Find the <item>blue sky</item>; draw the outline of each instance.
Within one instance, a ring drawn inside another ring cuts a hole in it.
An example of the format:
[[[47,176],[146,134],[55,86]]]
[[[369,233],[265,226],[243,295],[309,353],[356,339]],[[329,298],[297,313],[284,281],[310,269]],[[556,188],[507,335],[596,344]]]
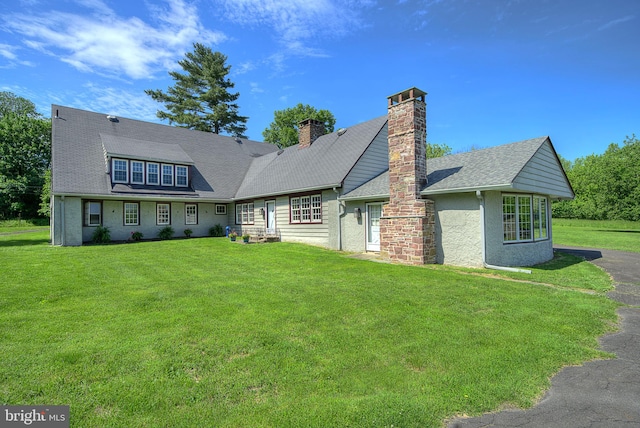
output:
[[[240,115],[249,116],[247,136],[262,141],[262,132],[272,120],[274,111],[305,103],[334,112],[338,129],[386,114],[386,97],[414,85],[427,92],[428,141],[451,146],[455,152],[549,135],[559,154],[570,160],[604,151],[611,142],[621,143],[628,134],[640,135],[640,0],[482,0],[312,0],[157,0],[153,1],[94,0],[14,0],[3,6],[0,22],[0,89],[29,99],[48,117],[52,103],[143,120],[158,121],[154,113],[162,106],[143,93],[144,89],[165,89],[173,83],[168,74],[197,41],[227,55],[232,79],[239,94]]]

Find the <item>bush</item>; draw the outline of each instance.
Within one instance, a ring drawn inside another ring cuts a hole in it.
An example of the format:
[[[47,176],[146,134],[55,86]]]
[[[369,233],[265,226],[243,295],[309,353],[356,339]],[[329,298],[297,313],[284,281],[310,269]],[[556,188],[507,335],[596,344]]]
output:
[[[225,235],[225,231],[221,224],[216,224],[216,225],[210,228],[209,231],[209,235],[213,237],[224,237]]]
[[[185,236],[188,238],[192,235],[193,231],[190,229],[185,229],[184,232]]]
[[[131,232],[131,240],[136,241],[140,241],[143,237],[143,233],[138,231],[134,231],[136,232]]]
[[[108,227],[98,226],[97,226],[92,235],[92,242],[97,244],[101,244],[110,242],[111,240],[110,235],[110,231]]]
[[[158,234],[158,236],[161,240],[165,240],[170,239],[173,237],[174,233],[174,229],[170,226],[166,226],[160,230]]]

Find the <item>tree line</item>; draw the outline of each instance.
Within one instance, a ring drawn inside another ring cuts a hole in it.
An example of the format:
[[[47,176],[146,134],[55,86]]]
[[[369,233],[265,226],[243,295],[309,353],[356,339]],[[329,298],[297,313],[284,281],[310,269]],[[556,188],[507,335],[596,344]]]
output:
[[[48,216],[51,184],[51,121],[42,117],[32,102],[9,92],[0,92],[0,218]],[[222,133],[244,138],[248,117],[240,115],[237,101],[239,93],[231,91],[235,84],[227,77],[231,69],[226,56],[196,42],[193,52],[186,53],[184,59],[177,62],[184,72],[172,71],[168,73],[175,83],[166,90],[145,90],[146,94],[156,101],[164,104],[165,110],[157,110],[157,117],[176,126],[207,132]],[[553,203],[553,216],[567,218],[640,220],[640,141],[634,136],[625,138],[622,147],[612,143],[604,154],[587,156],[571,162],[561,157],[561,161],[577,197],[571,201],[561,201]],[[315,119],[325,124],[325,133],[333,132],[336,119],[330,111],[299,103],[295,107],[274,111],[274,121],[262,133],[265,142],[283,148],[297,144],[298,123],[306,119]],[[426,158],[446,156],[453,152],[447,144],[427,143]]]
[[[572,162],[560,158],[568,178],[575,192],[575,200],[553,202],[552,211],[554,217],[601,220],[621,220],[640,221],[640,141],[634,135],[626,137],[622,144],[611,143],[603,154],[594,154],[579,158]]]

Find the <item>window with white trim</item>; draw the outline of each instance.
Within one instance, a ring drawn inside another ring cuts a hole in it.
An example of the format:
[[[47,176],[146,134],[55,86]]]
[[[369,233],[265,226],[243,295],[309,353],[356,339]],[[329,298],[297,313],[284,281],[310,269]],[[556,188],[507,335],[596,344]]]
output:
[[[216,204],[215,208],[216,210],[216,214],[219,215],[226,215],[227,213],[227,206],[222,204]]]
[[[133,203],[125,202],[124,205],[124,225],[131,225],[135,226],[139,225],[139,203]]]
[[[128,163],[126,160],[118,159],[112,159],[112,182],[117,183],[128,183]]]
[[[548,239],[548,219],[547,198],[538,196],[528,195],[503,195],[503,240],[505,243],[524,242],[528,242]]]
[[[144,162],[138,161],[131,161],[131,184],[144,184]]]
[[[194,225],[198,224],[197,213],[198,209],[197,211],[198,206],[195,204],[186,204],[185,207],[185,224],[190,225]]]
[[[248,203],[236,204],[236,224],[254,224],[254,202]]]
[[[86,201],[85,204],[85,217],[84,222],[85,226],[98,226],[102,224],[101,218],[102,212],[102,202]]]
[[[163,164],[162,163],[161,176],[161,182],[162,186],[173,186],[174,182],[173,181],[173,165]]]
[[[176,182],[176,186],[181,187],[187,187],[188,185],[188,168],[185,166],[176,166],[175,168]]]
[[[290,219],[291,223],[322,223],[322,198],[321,194],[316,194],[314,195],[309,195],[294,197],[290,198]]]
[[[159,185],[159,164],[157,163],[147,163],[147,185]]]
[[[170,204],[158,203],[157,206],[157,225],[169,225],[170,223]]]

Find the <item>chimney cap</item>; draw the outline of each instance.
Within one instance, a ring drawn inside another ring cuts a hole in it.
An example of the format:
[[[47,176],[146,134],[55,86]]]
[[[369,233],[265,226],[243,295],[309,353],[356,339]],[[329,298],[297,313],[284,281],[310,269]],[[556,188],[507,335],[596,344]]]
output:
[[[389,103],[389,107],[395,103],[399,103],[413,99],[419,98],[421,101],[425,101],[424,97],[428,94],[427,93],[415,87],[413,87],[400,92],[399,92],[388,97]]]

